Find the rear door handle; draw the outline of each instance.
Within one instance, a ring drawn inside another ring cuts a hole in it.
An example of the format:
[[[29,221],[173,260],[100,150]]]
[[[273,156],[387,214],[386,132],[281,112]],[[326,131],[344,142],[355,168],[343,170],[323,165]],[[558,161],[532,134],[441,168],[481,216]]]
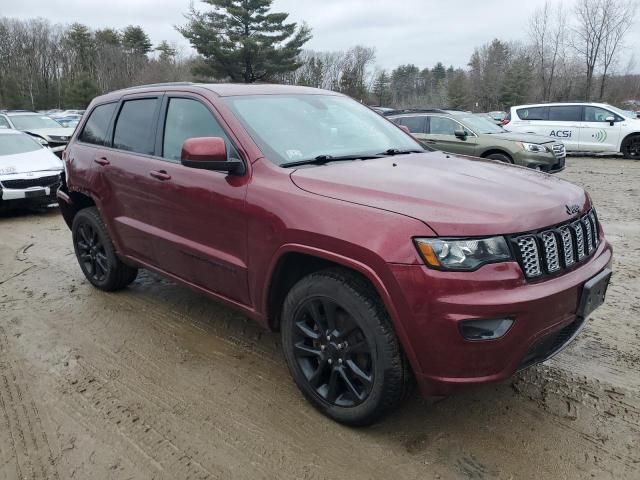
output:
[[[98,158],[94,158],[94,162],[99,165],[104,166],[106,166],[110,164],[106,157],[96,157]]]
[[[162,170],[158,171],[152,171],[150,172],[150,176],[159,180],[164,181],[169,180],[171,179],[171,175],[169,175],[166,171]]]

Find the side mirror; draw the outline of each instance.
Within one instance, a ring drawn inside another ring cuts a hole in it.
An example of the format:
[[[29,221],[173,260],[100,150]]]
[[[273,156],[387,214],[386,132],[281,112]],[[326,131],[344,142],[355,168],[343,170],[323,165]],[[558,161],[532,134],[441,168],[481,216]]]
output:
[[[241,175],[245,173],[245,165],[241,160],[233,159],[228,159],[225,141],[219,137],[197,137],[188,139],[182,145],[181,160],[181,164],[190,168],[202,169],[216,171],[225,171],[230,174]]]
[[[456,137],[464,140],[468,136],[468,132],[466,130],[459,128],[454,131],[454,134]]]
[[[611,127],[612,126],[613,126],[615,122],[615,117],[611,116],[609,116],[605,118],[605,121],[609,122]]]

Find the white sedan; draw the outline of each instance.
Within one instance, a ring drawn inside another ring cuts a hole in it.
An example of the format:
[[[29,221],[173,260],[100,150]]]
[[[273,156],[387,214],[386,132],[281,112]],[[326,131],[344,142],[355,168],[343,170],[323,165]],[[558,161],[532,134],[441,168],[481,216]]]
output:
[[[56,192],[61,180],[63,169],[62,161],[49,149],[45,147],[31,136],[16,130],[0,129],[0,209],[34,206],[44,206],[56,202]]]

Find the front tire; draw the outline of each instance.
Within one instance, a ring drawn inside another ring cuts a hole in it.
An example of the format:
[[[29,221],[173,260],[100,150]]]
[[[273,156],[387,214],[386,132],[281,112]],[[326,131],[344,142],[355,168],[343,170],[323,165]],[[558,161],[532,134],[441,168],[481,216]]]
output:
[[[73,221],[72,230],[72,235],[75,253],[80,266],[85,276],[94,287],[106,291],[116,291],[124,288],[134,281],[139,269],[124,264],[118,257],[105,225],[95,207],[88,207],[77,213]]]
[[[287,364],[295,382],[306,398],[322,413],[343,424],[361,426],[374,423],[399,405],[406,397],[412,384],[411,372],[385,309],[373,288],[357,274],[341,269],[331,269],[310,274],[295,285],[285,299],[281,326],[283,347]]]
[[[488,155],[486,158],[488,159],[497,160],[505,163],[512,164],[513,162],[511,158],[507,155],[502,153],[495,153]]]
[[[633,159],[637,160],[640,159],[640,135],[635,135],[626,139],[623,143],[621,150],[621,152],[626,159]]]

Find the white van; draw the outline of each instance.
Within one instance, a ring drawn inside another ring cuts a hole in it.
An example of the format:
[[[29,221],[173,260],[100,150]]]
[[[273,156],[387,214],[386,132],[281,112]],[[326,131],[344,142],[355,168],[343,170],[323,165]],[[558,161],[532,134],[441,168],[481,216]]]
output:
[[[547,104],[512,106],[504,126],[509,131],[537,134],[555,138],[562,141],[568,151],[580,152],[621,153],[627,158],[640,159],[640,119],[634,118],[629,113],[607,104],[593,103],[551,103]]]

